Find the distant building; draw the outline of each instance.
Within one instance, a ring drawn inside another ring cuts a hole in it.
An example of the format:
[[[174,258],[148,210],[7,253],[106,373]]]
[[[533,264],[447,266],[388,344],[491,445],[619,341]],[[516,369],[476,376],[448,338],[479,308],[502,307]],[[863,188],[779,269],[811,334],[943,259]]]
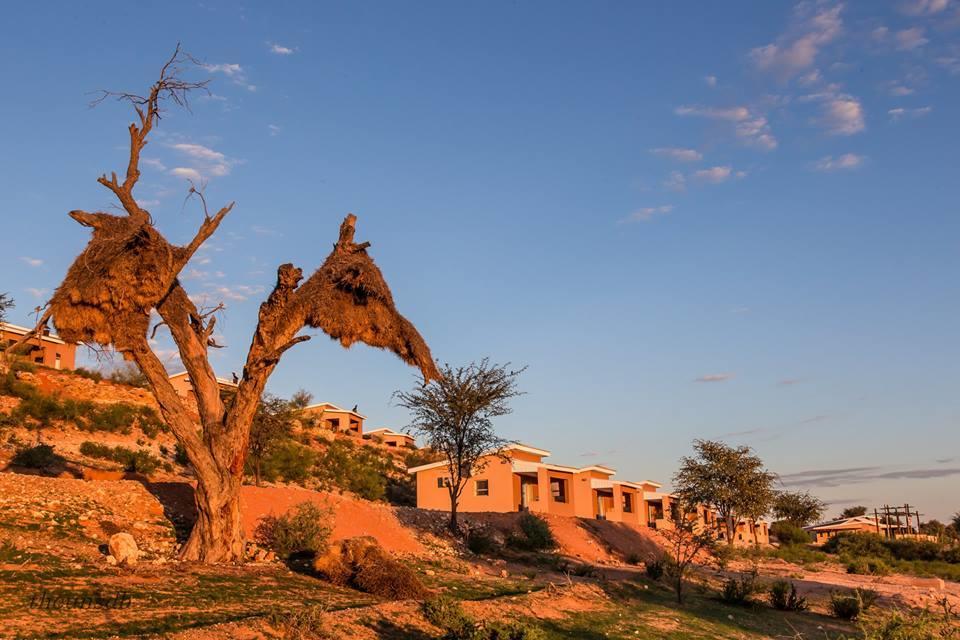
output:
[[[551,452],[522,444],[514,444],[487,456],[484,468],[469,479],[458,505],[460,512],[507,512],[526,511],[576,517],[600,519],[644,525],[661,521],[664,513],[670,514],[670,496],[656,493],[660,485],[650,481],[632,482],[613,479],[616,470],[598,465],[577,468],[544,462]],[[417,507],[425,509],[450,510],[450,500],[447,488],[450,482],[446,460],[407,469],[417,477]]]
[[[176,391],[181,397],[194,399],[192,383],[187,372],[185,371],[176,374],[170,375],[169,380]],[[219,387],[222,393],[235,393],[239,385],[233,381],[218,377],[216,379]]]
[[[347,410],[328,402],[324,402],[304,407],[303,413],[314,418],[318,421],[318,425],[338,433],[345,433],[359,437],[363,437],[363,423],[366,417],[353,410]]]
[[[855,533],[871,533],[881,535],[885,537],[895,537],[928,538],[935,539],[934,537],[918,535],[909,523],[892,523],[888,524],[873,516],[863,516],[839,519],[804,528],[815,536],[815,544],[821,545],[837,535]]]
[[[385,446],[402,448],[403,447],[416,448],[415,441],[412,435],[394,431],[388,428],[379,428],[367,432],[363,437],[367,437],[379,439]]]
[[[49,329],[45,328],[39,337],[31,337],[27,343],[23,346],[24,356],[32,362],[56,369],[71,370],[75,369],[75,357],[77,345],[68,343],[51,333]],[[4,322],[0,322],[0,344],[5,349],[13,345],[33,329]]]

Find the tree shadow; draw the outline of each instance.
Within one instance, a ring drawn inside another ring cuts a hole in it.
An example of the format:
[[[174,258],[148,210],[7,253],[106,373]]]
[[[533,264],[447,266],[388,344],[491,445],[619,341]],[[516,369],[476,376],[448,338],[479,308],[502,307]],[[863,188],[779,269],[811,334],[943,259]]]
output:
[[[378,639],[387,640],[431,640],[436,637],[426,633],[412,625],[406,624],[402,624],[387,620],[382,619],[367,625],[376,634]]]
[[[197,517],[193,486],[185,482],[151,482],[144,478],[138,478],[145,489],[155,497],[162,506],[165,517],[173,524],[177,541],[181,543],[186,541],[196,521]]]

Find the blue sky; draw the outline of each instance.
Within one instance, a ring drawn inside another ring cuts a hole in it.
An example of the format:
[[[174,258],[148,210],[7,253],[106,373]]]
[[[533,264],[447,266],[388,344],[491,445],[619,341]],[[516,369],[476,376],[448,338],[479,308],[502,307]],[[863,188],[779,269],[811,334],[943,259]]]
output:
[[[311,269],[323,262],[345,212],[359,215],[358,230],[388,278],[401,311],[418,326],[439,360],[460,363],[484,357],[528,366],[514,413],[498,424],[504,435],[550,449],[560,464],[612,464],[625,479],[668,479],[696,436],[752,445],[789,486],[808,488],[837,505],[911,502],[930,518],[960,510],[960,353],[957,330],[960,254],[957,109],[960,104],[960,1],[906,0],[899,2],[686,2],[302,3],[250,4],[170,2],[161,9],[131,4],[20,3],[6,8],[0,31],[0,76],[4,89],[0,163],[0,288],[18,299],[11,320],[28,324],[32,308],[46,299],[88,237],[65,213],[73,209],[106,210],[114,204],[96,176],[123,168],[129,110],[114,102],[88,109],[91,90],[144,90],[177,41],[205,63],[193,76],[211,79],[213,95],[166,115],[147,149],[137,195],[172,241],[188,240],[201,219],[196,205],[184,202],[188,177],[203,177],[211,205],[238,202],[219,232],[183,274],[197,300],[226,303],[215,367],[224,375],[240,369],[258,306],[282,261]],[[320,336],[288,353],[269,385],[279,395],[305,387],[319,399],[361,408],[372,426],[403,427],[408,417],[390,402],[391,391],[414,384],[414,372],[387,353],[359,346],[347,351]]]

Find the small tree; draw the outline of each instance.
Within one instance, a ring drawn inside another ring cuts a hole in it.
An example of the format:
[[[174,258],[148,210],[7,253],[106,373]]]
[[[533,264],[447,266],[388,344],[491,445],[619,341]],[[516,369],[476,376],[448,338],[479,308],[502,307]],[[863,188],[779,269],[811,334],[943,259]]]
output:
[[[819,521],[826,509],[826,503],[807,492],[801,492],[779,491],[773,499],[772,511],[776,519],[788,522],[799,527],[803,527],[813,523]]]
[[[0,322],[6,321],[6,312],[11,309],[15,307],[15,303],[12,297],[10,297],[8,293],[0,293]]]
[[[715,543],[715,538],[710,530],[700,528],[697,519],[688,516],[697,512],[695,508],[681,502],[677,507],[678,516],[675,521],[673,528],[667,528],[660,531],[668,544],[668,554],[667,572],[673,580],[678,603],[683,604],[685,595],[684,588],[684,581],[699,552],[712,550]]]
[[[289,402],[292,407],[298,410],[304,409],[311,404],[314,395],[303,389],[298,389],[291,397]]]
[[[857,517],[866,515],[867,511],[867,507],[860,505],[856,506],[852,506],[845,509],[841,512],[840,517],[842,519]]]
[[[508,443],[494,432],[492,419],[510,413],[509,400],[521,394],[516,387],[516,379],[523,370],[510,370],[508,365],[491,364],[486,358],[479,362],[455,368],[446,363],[440,370],[440,378],[409,392],[395,391],[398,405],[411,411],[413,418],[410,426],[424,438],[427,447],[442,454],[447,463],[450,481],[448,487],[451,505],[450,530],[458,532],[457,512],[459,500],[469,478],[484,469],[489,460],[489,454],[498,452]]]
[[[261,400],[254,417],[250,433],[249,450],[249,462],[253,472],[256,487],[261,485],[263,460],[268,454],[272,447],[291,433],[292,422],[297,412],[292,403],[273,395],[265,394]]]
[[[776,476],[765,468],[761,459],[755,455],[750,447],[744,446],[735,448],[721,442],[697,439],[693,444],[696,456],[682,458],[679,469],[673,477],[673,482],[676,492],[687,505],[702,504],[712,506],[724,520],[727,544],[733,544],[736,522],[741,518],[748,518],[753,522],[769,510],[774,495],[773,486]]]

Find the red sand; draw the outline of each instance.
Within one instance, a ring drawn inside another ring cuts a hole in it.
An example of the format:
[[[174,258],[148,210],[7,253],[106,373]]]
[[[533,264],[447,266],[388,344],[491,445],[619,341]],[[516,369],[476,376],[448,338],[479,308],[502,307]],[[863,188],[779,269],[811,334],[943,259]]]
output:
[[[358,536],[372,536],[388,551],[404,553],[421,553],[426,551],[409,530],[400,523],[390,506],[350,498],[345,496],[294,487],[264,487],[244,486],[241,490],[241,504],[245,533],[251,535],[259,519],[266,515],[278,515],[303,502],[310,502],[324,508],[330,508],[334,514],[333,541]]]

